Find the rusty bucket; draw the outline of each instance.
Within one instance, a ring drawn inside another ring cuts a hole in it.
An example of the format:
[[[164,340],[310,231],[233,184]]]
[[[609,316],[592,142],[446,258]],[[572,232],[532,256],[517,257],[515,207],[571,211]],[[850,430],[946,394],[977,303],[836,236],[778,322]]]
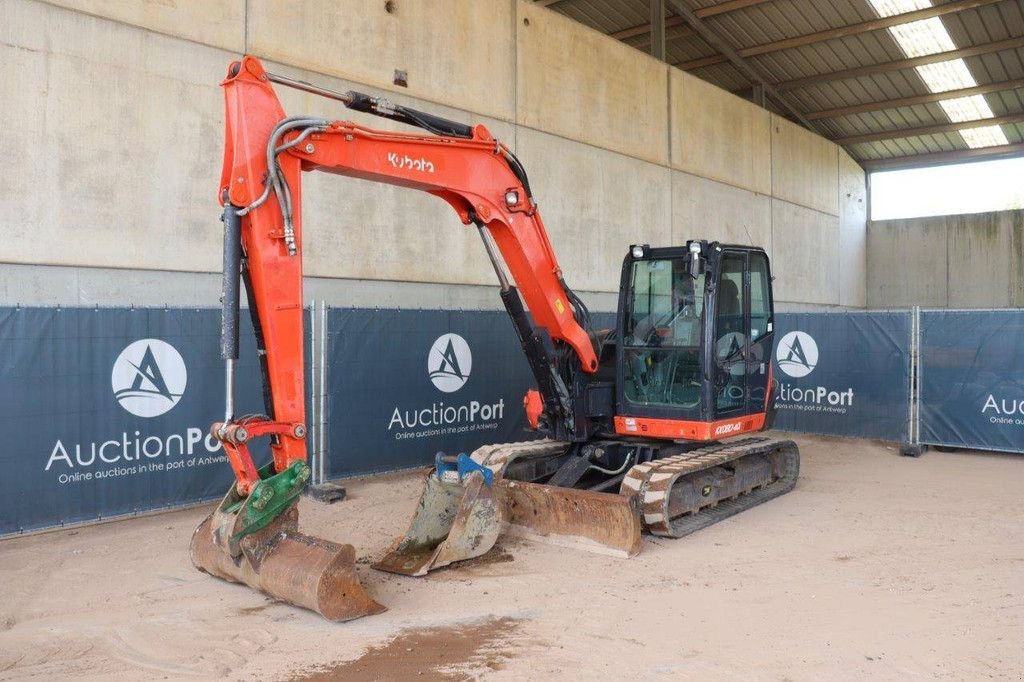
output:
[[[228,581],[242,583],[284,602],[309,609],[332,621],[346,621],[387,610],[365,592],[355,571],[355,549],[349,544],[340,544],[303,534],[298,531],[298,509],[294,504],[264,528],[236,540],[229,534],[235,522],[231,515],[218,510],[205,519],[194,532],[190,548],[191,561],[200,570]]]
[[[483,555],[492,548],[502,528],[503,515],[501,508],[494,499],[492,486],[486,485],[481,471],[473,471],[460,482],[443,480],[435,473],[428,474],[424,491],[414,517],[405,536],[398,540],[392,550],[372,567],[379,570],[411,576],[423,576],[431,570],[459,561]]]

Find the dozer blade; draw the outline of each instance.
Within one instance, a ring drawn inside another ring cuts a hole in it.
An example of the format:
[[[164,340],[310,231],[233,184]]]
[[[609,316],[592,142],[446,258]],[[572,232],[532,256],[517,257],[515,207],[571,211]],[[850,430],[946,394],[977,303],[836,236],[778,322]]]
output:
[[[480,556],[492,548],[501,530],[502,512],[492,493],[493,488],[485,484],[483,476],[480,472],[472,472],[461,483],[442,480],[432,472],[427,478],[424,491],[409,529],[390,552],[372,566],[376,569],[411,576],[424,576],[431,570],[459,561]]]
[[[382,612],[387,609],[372,599],[364,590],[355,571],[355,549],[349,544],[340,544],[303,534],[298,531],[298,508],[294,504],[262,529],[232,542],[231,532],[236,523],[233,516],[218,510],[201,523],[194,533],[190,548],[191,561],[198,569],[228,581],[242,583],[284,602],[312,610],[333,621],[344,621]],[[239,554],[232,556],[232,546]]]
[[[501,480],[495,484],[496,494],[505,510],[510,534],[550,544],[575,548],[621,557],[632,557],[640,553],[642,540],[640,518],[635,498],[631,496],[567,488],[510,480]]]

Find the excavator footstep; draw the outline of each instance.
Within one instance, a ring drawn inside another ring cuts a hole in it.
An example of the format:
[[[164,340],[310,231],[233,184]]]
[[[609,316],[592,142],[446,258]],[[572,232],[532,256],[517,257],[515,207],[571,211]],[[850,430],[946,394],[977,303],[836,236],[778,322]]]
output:
[[[241,554],[235,557],[215,540],[214,526],[216,513],[204,520],[193,534],[190,551],[193,563],[198,569],[228,581],[245,584],[275,599],[312,610],[333,621],[346,621],[387,610],[364,591],[355,570],[355,549],[349,544],[340,544],[303,534],[297,530],[298,509],[293,506],[262,530],[245,536],[239,543]]]

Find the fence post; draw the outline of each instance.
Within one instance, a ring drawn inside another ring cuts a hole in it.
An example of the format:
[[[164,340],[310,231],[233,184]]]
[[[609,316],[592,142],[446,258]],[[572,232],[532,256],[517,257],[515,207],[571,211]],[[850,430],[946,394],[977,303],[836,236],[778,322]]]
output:
[[[318,443],[319,435],[316,428],[318,415],[316,360],[317,362],[316,343],[317,335],[315,302],[308,306],[310,343],[309,348],[309,380],[310,412],[308,422],[310,465],[312,473],[311,484],[317,484],[318,458],[319,454]]]
[[[327,423],[327,350],[328,342],[326,301],[313,302],[311,314],[311,355],[311,382],[317,387],[312,392],[313,412],[315,416],[310,420],[310,430],[315,436],[315,448],[313,457],[312,476],[308,492],[312,498],[325,503],[333,503],[344,499],[346,494],[345,488],[339,485],[327,482],[326,475],[326,462],[328,455],[326,423]]]
[[[920,306],[913,305],[910,312],[911,322],[909,389],[908,420],[907,431],[907,442],[901,445],[900,454],[904,456],[919,457],[923,454],[925,448],[920,444],[919,427],[920,397],[919,365],[920,349]]]
[[[320,420],[318,426],[319,432],[318,443],[320,448],[319,469],[319,481],[322,485],[325,481],[325,461],[328,456],[328,450],[326,440],[327,382],[327,362],[326,358],[328,338],[327,329],[327,310],[325,301],[321,299],[320,304],[321,321],[320,328],[320,361],[319,365],[320,371],[319,385],[320,393],[320,406],[318,414]]]

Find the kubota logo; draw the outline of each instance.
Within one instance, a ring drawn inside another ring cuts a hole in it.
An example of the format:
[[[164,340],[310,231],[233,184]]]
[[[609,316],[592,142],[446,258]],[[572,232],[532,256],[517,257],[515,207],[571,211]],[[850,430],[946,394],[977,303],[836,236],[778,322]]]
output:
[[[408,169],[432,173],[436,171],[433,163],[425,158],[420,158],[416,159],[405,154],[401,155],[390,151],[387,155],[388,162],[394,167],[400,169]]]
[[[783,336],[779,342],[776,354],[777,363],[780,369],[789,376],[796,378],[807,376],[814,370],[818,361],[818,348],[815,341],[809,334],[799,331],[792,331]]]
[[[463,337],[453,333],[441,335],[433,344],[429,352],[427,365],[429,376],[436,388],[446,393],[451,393],[460,389],[468,380],[472,367],[472,355],[468,344]]]
[[[115,360],[111,376],[112,389],[117,402],[131,414],[141,417],[155,417],[166,413],[178,403],[184,393],[187,382],[187,371],[183,358],[173,346],[159,339],[142,339],[129,344]]]

